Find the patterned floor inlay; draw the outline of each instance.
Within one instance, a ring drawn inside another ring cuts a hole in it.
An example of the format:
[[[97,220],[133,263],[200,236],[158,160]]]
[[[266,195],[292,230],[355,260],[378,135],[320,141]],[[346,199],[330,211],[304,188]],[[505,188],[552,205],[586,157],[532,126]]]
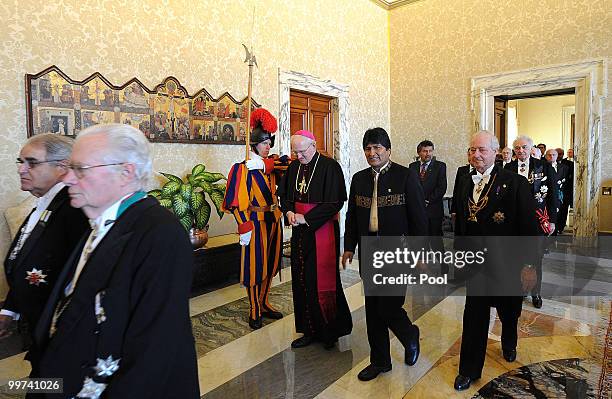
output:
[[[247,334],[252,331],[248,324],[249,300],[245,297],[191,317],[193,332],[196,343],[197,356],[200,357],[213,350]],[[271,288],[270,295],[270,303],[285,315],[293,313],[293,306],[291,282],[286,282]],[[350,287],[360,281],[358,271],[348,269],[341,272],[341,279],[344,288]],[[275,321],[264,319],[264,326]]]
[[[208,399],[219,398],[313,398],[369,357],[369,350],[365,322],[365,310],[363,306],[352,312],[353,330],[351,334],[340,339],[338,345],[331,351],[324,350],[320,343],[315,343],[305,348],[295,349],[288,348],[273,356],[201,396]],[[439,303],[443,298],[422,298],[407,297],[405,305],[409,316],[419,324],[419,318]],[[401,360],[393,365],[396,374],[407,367]],[[354,383],[361,383],[355,378]]]
[[[595,399],[597,394],[596,390],[597,382],[596,376],[600,374],[600,367],[591,360],[573,358],[555,360],[532,364],[513,370],[494,379],[480,389],[473,399],[510,398],[540,398]]]

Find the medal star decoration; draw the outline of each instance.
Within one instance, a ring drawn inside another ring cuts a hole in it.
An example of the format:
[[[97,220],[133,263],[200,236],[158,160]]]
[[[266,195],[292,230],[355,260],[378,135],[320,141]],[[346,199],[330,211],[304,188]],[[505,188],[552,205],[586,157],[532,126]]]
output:
[[[89,377],[85,377],[84,384],[81,390],[77,395],[78,398],[82,398],[99,399],[106,387],[108,385],[103,383],[98,383]]]
[[[97,363],[94,369],[96,371],[96,375],[102,377],[109,377],[113,374],[119,369],[119,365],[120,359],[114,360],[111,354],[107,359],[103,359],[97,358]]]
[[[25,278],[29,283],[30,285],[34,285],[38,286],[42,283],[48,283],[45,279],[48,275],[44,274],[42,270],[39,270],[34,267],[31,271],[26,271],[27,275]]]
[[[492,217],[493,217],[493,221],[498,224],[500,224],[504,222],[505,220],[505,216],[503,212],[499,211],[497,212],[495,212]]]

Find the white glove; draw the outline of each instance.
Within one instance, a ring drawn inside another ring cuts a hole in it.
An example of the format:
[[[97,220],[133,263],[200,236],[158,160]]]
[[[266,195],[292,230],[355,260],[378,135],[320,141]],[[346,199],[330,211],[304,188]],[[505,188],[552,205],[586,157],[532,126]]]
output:
[[[251,231],[244,233],[240,234],[240,245],[244,246],[249,245],[251,239],[252,231]]]
[[[246,160],[246,165],[249,170],[264,170],[265,166],[264,161],[260,158],[258,159],[251,159],[247,161]]]

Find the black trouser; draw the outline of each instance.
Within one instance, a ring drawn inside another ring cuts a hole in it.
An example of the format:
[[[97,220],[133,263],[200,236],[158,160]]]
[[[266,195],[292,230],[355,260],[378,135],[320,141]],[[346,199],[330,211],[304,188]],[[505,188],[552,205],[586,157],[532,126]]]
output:
[[[522,297],[483,297],[467,296],[463,316],[463,328],[459,367],[459,374],[472,378],[480,378],[485,359],[488,336],[489,319],[491,306],[495,306],[502,325],[502,350],[511,350],[516,348],[518,337],[517,333],[518,321],[522,308]]]
[[[569,202],[565,203],[562,203],[560,206],[559,211],[557,215],[557,226],[556,231],[560,234],[562,233],[566,226],[568,213],[569,203]]]
[[[412,323],[403,307],[405,297],[401,296],[366,296],[365,301],[366,321],[368,340],[370,347],[370,363],[375,366],[386,367],[391,365],[389,330],[391,330],[404,346],[406,347],[416,332],[412,325]]]
[[[442,223],[443,217],[428,217],[428,225],[429,245],[431,250],[435,251],[444,252],[443,236]],[[448,273],[449,267],[447,264],[441,263],[441,272],[444,274]]]

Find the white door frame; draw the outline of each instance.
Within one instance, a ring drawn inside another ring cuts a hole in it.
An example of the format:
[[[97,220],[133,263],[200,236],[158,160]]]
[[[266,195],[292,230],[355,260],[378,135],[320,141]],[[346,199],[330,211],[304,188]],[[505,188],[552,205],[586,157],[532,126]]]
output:
[[[593,237],[597,235],[598,227],[599,188],[601,184],[601,174],[600,151],[602,128],[601,118],[604,100],[607,96],[607,64],[604,58],[583,61],[480,76],[471,79],[471,107],[474,131],[485,130],[494,131],[494,97],[502,95],[520,95],[562,89],[574,88],[576,95],[576,124],[574,148],[575,156],[574,209],[575,235],[581,237]]]
[[[279,69],[279,107],[278,132],[279,154],[284,155],[290,155],[290,90],[294,89],[327,96],[334,97],[332,114],[338,120],[334,125],[333,139],[334,157],[339,163],[343,172],[347,191],[350,184],[350,158],[349,135],[349,112],[350,108],[349,95],[349,86],[303,73],[292,71],[283,71]],[[340,232],[343,236],[344,228],[344,217],[346,210],[346,203],[341,212],[340,227]]]

